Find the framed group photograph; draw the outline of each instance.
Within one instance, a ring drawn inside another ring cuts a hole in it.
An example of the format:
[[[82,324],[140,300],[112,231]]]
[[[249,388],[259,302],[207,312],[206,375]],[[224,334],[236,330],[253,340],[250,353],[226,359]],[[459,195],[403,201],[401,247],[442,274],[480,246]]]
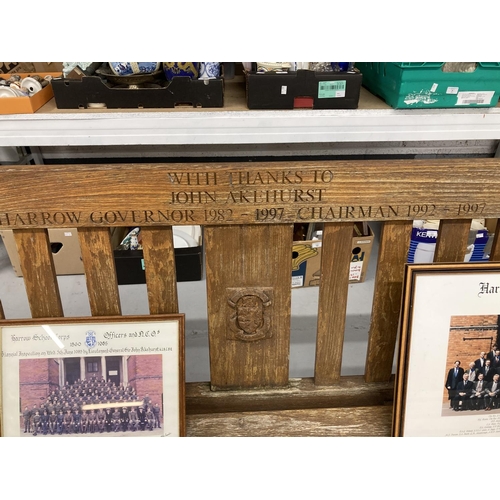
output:
[[[184,315],[180,314],[162,315],[78,318],[59,318],[0,321],[1,364],[0,368],[0,437],[54,438],[67,436],[78,437],[177,437],[185,435],[185,402]]]
[[[404,437],[423,436],[427,437],[500,436],[500,265],[493,263],[459,264],[423,264],[407,265],[404,284],[397,372],[396,378],[392,435]]]

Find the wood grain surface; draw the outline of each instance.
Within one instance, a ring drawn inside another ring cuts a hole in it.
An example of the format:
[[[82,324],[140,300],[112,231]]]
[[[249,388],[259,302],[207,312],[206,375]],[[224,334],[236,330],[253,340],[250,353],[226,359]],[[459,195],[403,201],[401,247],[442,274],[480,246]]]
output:
[[[63,316],[63,310],[48,235],[46,229],[38,229],[28,230],[23,229],[14,231],[14,236],[19,256],[21,268],[31,313],[33,318]]]
[[[463,262],[466,253],[467,245],[471,224],[471,220],[444,220],[440,222],[434,257],[434,262],[438,263],[455,262]]]
[[[369,407],[339,408],[300,410],[289,410],[218,414],[187,415],[187,437],[306,437],[310,436],[327,437],[389,437],[391,433],[391,426],[392,406],[373,406]]]
[[[243,170],[241,162],[181,164],[146,164],[45,166],[41,169],[31,166],[0,166],[0,224],[4,229],[26,227],[136,226],[200,224],[222,225],[241,224],[278,224],[296,222],[317,222],[430,219],[451,219],[497,217],[500,212],[500,179],[497,174],[500,164],[499,158],[470,159],[382,160],[294,162],[262,162],[246,163]]]
[[[191,414],[239,412],[252,411],[270,411],[294,409],[335,408],[362,406],[392,405],[394,389],[394,378],[386,382],[374,383],[366,383],[363,376],[342,376],[336,384],[331,386],[317,386],[313,378],[306,378],[290,379],[286,386],[278,388],[270,388],[255,390],[250,389],[226,391],[212,391],[208,382],[186,384],[186,413]]]
[[[107,316],[120,315],[121,311],[114,257],[111,242],[111,236],[108,228],[79,228],[78,233],[84,266],[91,313],[94,316]]]
[[[349,279],[349,266],[351,259],[353,228],[353,223],[330,223],[324,225],[322,242],[321,263],[321,276],[320,281],[315,366],[315,384],[320,385],[327,385],[337,382],[340,378],[348,291]]]
[[[172,226],[166,226],[161,228],[151,228],[147,227],[141,229],[144,259],[145,263],[145,273],[147,286],[149,306],[149,310],[151,314],[178,313],[178,299],[175,260]]]
[[[288,384],[291,290],[293,225],[267,225],[263,226],[232,226],[224,227],[207,226],[205,230],[208,320],[210,355],[211,382],[214,389],[277,386]],[[245,341],[246,333],[239,338],[231,329],[231,316],[241,318],[237,308],[230,306],[229,300],[239,293],[247,293],[254,296],[256,288],[271,296],[271,304],[264,308],[263,314],[268,316],[269,326],[265,333],[265,338]]]
[[[399,321],[404,273],[412,226],[412,222],[387,222],[383,225],[380,237],[379,253],[377,266],[370,328],[365,371],[366,382],[379,382],[388,380],[391,376]]]

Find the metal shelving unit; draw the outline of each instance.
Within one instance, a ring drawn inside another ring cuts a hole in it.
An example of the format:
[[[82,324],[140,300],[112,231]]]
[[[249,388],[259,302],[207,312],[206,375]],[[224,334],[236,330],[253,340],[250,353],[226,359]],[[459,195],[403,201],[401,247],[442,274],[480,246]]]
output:
[[[199,145],[275,144],[368,143],[399,141],[421,142],[434,141],[479,141],[500,139],[500,107],[463,109],[395,110],[362,88],[359,108],[352,110],[276,110],[252,111],[245,108],[244,89],[232,82],[228,87],[225,108],[176,108],[172,110],[58,110],[53,99],[33,115],[0,115],[0,146],[68,146]]]

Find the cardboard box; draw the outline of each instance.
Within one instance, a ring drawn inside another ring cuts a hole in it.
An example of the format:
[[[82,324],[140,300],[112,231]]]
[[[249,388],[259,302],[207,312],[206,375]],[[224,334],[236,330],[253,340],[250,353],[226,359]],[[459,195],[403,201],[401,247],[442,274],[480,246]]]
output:
[[[49,240],[51,244],[52,253],[55,269],[57,275],[63,275],[84,274],[84,270],[77,230],[78,229],[48,229]],[[12,265],[16,276],[22,277],[19,257],[14,237],[13,230],[1,230],[0,234],[2,238]]]
[[[292,288],[314,286],[318,286],[320,281],[320,275],[322,240],[305,240],[303,241],[294,241],[292,249]],[[356,223],[354,229],[352,241],[352,249],[349,276],[350,276],[349,283],[360,283],[365,281],[367,271],[374,240],[374,234],[370,227],[361,223]]]
[[[40,73],[51,72],[56,72],[60,74],[62,73],[63,69],[63,63],[61,62],[34,62],[32,63],[34,67],[36,72]]]
[[[52,72],[62,73],[63,67],[63,62],[0,62],[0,73],[18,73],[22,72],[39,73],[44,73],[46,74]]]
[[[432,263],[434,260],[434,254],[439,230],[433,227],[429,228],[423,228],[413,227],[407,258],[407,263]],[[467,250],[464,258],[464,262],[481,262],[488,261],[494,237],[494,233],[488,231],[487,226],[483,229],[470,229],[467,245]]]
[[[362,78],[362,73],[330,72],[318,72],[307,70],[298,70],[298,71],[285,74],[270,72],[266,73],[246,72],[246,91],[247,105],[249,109],[294,109],[299,108],[322,109],[356,109],[358,105]]]
[[[117,277],[119,285],[138,284],[142,284],[146,283],[144,258],[142,250],[117,250],[116,248],[128,232],[127,228],[117,228],[112,234],[112,244],[114,249],[114,255]],[[178,282],[191,281],[199,281],[202,279],[203,261],[203,254],[201,237],[200,236],[199,246],[179,248],[174,248],[176,271],[176,277]]]
[[[200,107],[224,107],[224,79],[200,80],[193,80],[188,77],[176,77],[170,82],[165,82],[165,87],[157,88],[120,88],[108,86],[99,76],[84,76],[80,79],[64,78],[55,79],[52,83],[57,109],[76,109],[97,108],[120,109],[132,108],[136,109],[147,108],[173,108],[177,106]]]
[[[50,83],[40,91],[30,97],[12,97],[0,98],[0,114],[27,114],[34,113],[50,100],[54,96],[52,86]],[[62,76],[60,72],[49,73],[41,73],[37,75],[43,78],[48,75],[49,75],[55,78]],[[38,73],[16,73],[23,78],[29,76],[35,75]],[[10,76],[6,74],[2,78],[7,78]]]
[[[12,73],[27,72],[35,72],[36,70],[34,64],[30,62],[0,62],[0,74]]]

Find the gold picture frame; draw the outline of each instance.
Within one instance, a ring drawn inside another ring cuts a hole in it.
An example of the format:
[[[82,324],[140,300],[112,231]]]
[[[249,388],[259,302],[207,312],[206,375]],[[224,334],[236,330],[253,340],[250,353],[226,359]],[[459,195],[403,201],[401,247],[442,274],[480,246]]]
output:
[[[185,318],[183,314],[164,315],[29,319],[0,321],[0,345],[2,353],[0,360],[0,436],[44,437],[69,435],[90,437],[107,436],[149,436],[174,437],[185,436],[185,355],[184,342]]]
[[[500,263],[485,263],[461,264],[423,264],[407,265],[404,280],[397,372],[396,376],[392,432],[393,436],[406,437],[423,436],[427,437],[500,436],[500,386],[498,393],[491,393],[490,382],[485,380],[484,368],[486,356],[491,354],[494,344],[500,344]],[[500,380],[500,363],[491,378],[497,373]]]

